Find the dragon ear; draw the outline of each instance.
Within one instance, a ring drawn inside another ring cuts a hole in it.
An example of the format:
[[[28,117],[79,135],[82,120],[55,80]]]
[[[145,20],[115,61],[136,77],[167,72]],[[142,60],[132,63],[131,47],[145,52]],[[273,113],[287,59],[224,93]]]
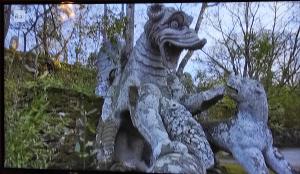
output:
[[[147,10],[147,14],[150,20],[156,21],[160,19],[163,15],[165,11],[164,6],[161,4],[155,4],[150,6],[149,6]]]

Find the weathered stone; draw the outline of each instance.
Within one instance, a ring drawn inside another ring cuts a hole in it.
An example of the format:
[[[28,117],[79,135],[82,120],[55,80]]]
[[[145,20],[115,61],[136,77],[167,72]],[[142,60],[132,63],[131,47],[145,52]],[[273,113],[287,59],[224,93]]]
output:
[[[262,85],[257,81],[231,75],[227,83],[228,88],[227,92],[230,97],[237,102],[237,114],[228,120],[223,122],[202,124],[209,140],[214,146],[231,153],[236,160],[244,167],[247,172],[251,174],[264,173],[268,173],[268,169],[266,163],[275,171],[280,174],[287,174],[292,173],[291,167],[275,147],[273,149],[273,140],[271,132],[267,125],[268,115],[268,106],[266,94]]]
[[[153,167],[152,171],[155,171],[157,173],[184,173],[189,174],[202,173],[206,173],[206,170],[199,161],[195,160],[196,159],[192,156],[190,155],[184,155],[177,153],[169,153],[171,154],[167,154],[159,158],[155,163]]]
[[[108,155],[116,154],[112,157],[106,157],[123,165],[127,168],[143,171],[157,172],[154,166],[162,157],[164,166],[168,166],[165,171],[170,172],[177,168],[181,168],[183,173],[204,173],[202,169],[210,167],[213,163],[213,156],[201,126],[192,117],[190,112],[195,113],[214,104],[218,99],[222,98],[224,92],[223,87],[202,93],[191,94],[187,95],[186,90],[176,75],[175,70],[181,53],[183,49],[191,49],[189,50],[201,49],[206,43],[205,39],[200,40],[196,32],[189,28],[191,21],[191,17],[181,11],[155,4],[149,7],[147,12],[149,19],[144,27],[145,31],[138,40],[130,56],[124,69],[121,73],[116,75],[114,80],[107,92],[101,116],[105,124],[112,121],[116,123],[117,127],[112,133],[115,138],[114,144],[101,142],[104,144],[109,144],[106,149],[112,149]],[[179,161],[168,159],[168,154],[175,154],[180,157]],[[186,166],[196,164],[201,166],[201,170],[195,170]],[[135,149],[131,147],[136,143],[141,144]],[[193,129],[194,133],[188,133],[188,129]],[[97,156],[101,156],[100,150]],[[161,101],[165,101],[164,105]],[[195,161],[191,163],[188,161]]]
[[[190,112],[187,111],[185,107],[178,103],[174,101],[170,100],[166,98],[162,98],[161,101],[160,113],[161,113],[163,121],[169,134],[171,139],[179,141],[182,140],[182,143],[188,147],[190,153],[197,157],[198,160],[202,162],[202,165],[206,168],[211,168],[214,164],[214,158],[213,153],[211,149],[200,124],[195,121]],[[185,131],[177,131],[178,127],[186,127]],[[169,118],[176,118],[172,120]],[[177,120],[181,119],[181,121]],[[200,148],[198,148],[200,144]]]

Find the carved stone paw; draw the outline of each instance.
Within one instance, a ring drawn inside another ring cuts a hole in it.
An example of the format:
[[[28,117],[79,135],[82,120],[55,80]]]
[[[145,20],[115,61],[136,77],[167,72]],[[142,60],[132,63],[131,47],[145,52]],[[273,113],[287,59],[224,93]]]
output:
[[[161,143],[154,149],[154,158],[156,159],[160,156],[162,156],[169,153],[180,153],[184,154],[188,153],[188,149],[185,145],[180,142],[176,141],[172,141],[168,140],[169,141],[165,141]]]

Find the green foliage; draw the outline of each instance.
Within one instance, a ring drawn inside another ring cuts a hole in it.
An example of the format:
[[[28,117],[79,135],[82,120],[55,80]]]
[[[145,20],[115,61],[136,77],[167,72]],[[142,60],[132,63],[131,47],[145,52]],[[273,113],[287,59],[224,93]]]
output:
[[[46,135],[49,137],[58,135],[59,130],[61,132],[63,127],[67,122],[55,117],[53,117],[47,113],[46,114],[46,109],[49,103],[46,99],[47,99],[47,95],[41,95],[33,100],[29,107],[25,107],[19,110],[13,110],[13,107],[7,105],[5,115],[5,167],[28,168],[47,168],[50,161],[52,160],[55,149],[49,147],[49,146],[45,141],[46,139],[42,136]],[[40,135],[42,131],[44,135]]]
[[[196,76],[196,81],[198,81],[197,87],[197,91],[204,91],[212,88],[217,85],[224,84],[225,84],[225,78],[219,77],[207,77],[206,73],[201,71],[198,71],[197,75]]]
[[[300,88],[297,88],[294,90],[287,87],[279,87],[273,86],[269,91],[268,97],[269,107],[269,124],[271,128],[279,130],[285,128],[300,128],[300,119],[299,115],[300,111]]]
[[[267,92],[267,95],[269,107],[269,124],[270,128],[274,130],[283,131],[286,129],[294,128],[299,129],[300,127],[300,119],[299,115],[300,111],[300,88],[292,89],[286,86],[282,87],[277,86],[273,85],[274,86],[270,85]],[[209,120],[220,120],[226,119],[234,115],[234,112],[236,107],[236,103],[226,95],[222,100],[218,102],[218,103],[207,110]],[[211,88],[217,84],[225,84],[223,79],[216,80],[212,80],[206,79],[205,74],[199,73],[197,77],[198,77],[199,81],[198,88],[201,92]],[[264,49],[269,49],[268,47]]]
[[[229,174],[246,174],[246,171],[238,164],[228,164],[224,165],[224,166],[226,170],[226,173]]]
[[[83,99],[82,96],[90,96],[94,97],[94,91],[96,84],[96,72],[79,65],[77,66],[62,64],[62,68],[50,74],[43,77],[34,78],[32,74],[25,70],[20,61],[13,61],[11,68],[5,65],[5,71],[10,69],[9,73],[5,73],[5,98],[4,102],[5,108],[5,167],[40,168],[47,168],[57,161],[58,148],[55,144],[59,143],[65,134],[65,130],[73,124],[72,117],[62,116],[58,112],[64,113],[69,112],[70,102],[79,101],[83,100],[83,103],[88,111],[93,107],[98,106],[97,101],[94,105],[94,99]],[[86,128],[87,132],[86,136],[94,138],[97,120],[88,121]],[[6,59],[12,59],[11,53],[5,52]],[[86,149],[90,148],[90,138],[85,143]],[[74,105],[74,113],[79,112]],[[94,112],[93,116],[98,116],[99,112]],[[75,142],[70,139],[66,138],[68,141]],[[91,114],[91,111],[86,114],[87,115]],[[73,94],[73,98],[69,97]]]
[[[81,92],[88,95],[94,95],[94,93],[96,86],[96,81],[97,83],[96,76],[96,70],[83,67],[84,66],[74,66],[66,64],[62,64],[62,70],[54,74],[53,78],[56,79],[61,79],[62,82],[65,89],[66,88],[73,89],[79,92]]]
[[[255,59],[258,60],[262,60],[267,56],[269,55],[271,50],[272,50],[272,45],[271,45],[269,37],[267,33],[263,33],[261,37],[257,37],[256,40],[256,41],[253,46],[253,54]]]
[[[86,168],[91,166],[92,162],[95,158],[93,151],[94,136],[96,132],[96,125],[94,124],[92,125],[90,120],[91,119],[87,117],[93,112],[87,112],[83,106],[82,104],[81,110],[79,119],[77,119],[76,123],[79,134],[79,136],[75,145],[75,150],[74,150],[76,155],[79,159],[81,164],[82,164],[82,169],[86,169]]]
[[[188,93],[192,93],[195,92],[195,85],[194,85],[192,77],[189,73],[185,72],[181,78],[182,79],[180,79],[182,83],[185,87]]]
[[[247,173],[243,168],[241,165],[234,163],[227,163],[229,164],[224,164],[223,168],[224,167],[226,171],[226,174],[245,174]],[[269,169],[270,174],[274,174],[274,172],[270,170]]]
[[[234,101],[227,96],[223,96],[225,97],[215,105],[211,107],[207,110],[209,117],[210,121],[223,120],[227,119],[233,116],[236,108],[236,104],[235,101]]]
[[[71,65],[63,63],[59,63],[61,64],[61,68],[53,73],[44,77],[41,76],[35,80],[29,81],[24,82],[25,87],[28,88],[34,86],[41,86],[45,88],[50,87],[56,87],[64,89],[70,89],[78,91],[88,95],[94,95],[94,93],[96,86],[96,70],[90,69],[78,64],[76,65]]]
[[[110,10],[108,10],[108,12],[107,17],[103,16],[103,21],[104,25],[102,25],[103,29],[106,31],[108,39],[110,40],[112,44],[116,44],[116,40],[117,41],[115,36],[118,35],[122,35],[125,28],[128,20],[124,16],[123,18],[117,17],[119,16],[115,14]]]

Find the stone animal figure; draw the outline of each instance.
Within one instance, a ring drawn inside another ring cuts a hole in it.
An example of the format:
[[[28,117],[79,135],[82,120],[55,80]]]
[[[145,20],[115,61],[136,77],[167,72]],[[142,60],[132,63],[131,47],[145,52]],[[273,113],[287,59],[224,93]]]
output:
[[[261,174],[268,173],[267,165],[276,172],[280,174],[291,174],[292,170],[288,163],[279,152],[276,148],[273,147],[273,140],[271,132],[267,125],[268,117],[268,106],[266,94],[262,85],[257,81],[246,78],[242,78],[231,75],[228,80],[227,85],[227,92],[230,98],[231,98],[237,102],[237,112],[233,117],[226,121],[222,122],[217,122],[202,124],[202,125],[210,143],[218,148],[231,153],[236,160],[243,166],[248,173],[253,174]]]
[[[121,74],[116,76],[106,95],[101,117],[104,122],[108,122],[112,120],[120,127],[123,123],[124,113],[128,113],[133,124],[140,134],[145,144],[149,144],[151,148],[151,158],[149,166],[158,158],[168,153],[181,153],[185,154],[188,150],[186,145],[169,137],[169,133],[166,129],[159,111],[160,103],[160,98],[165,97],[174,100],[187,108],[187,112],[196,113],[217,101],[223,94],[224,90],[220,88],[205,92],[188,95],[184,92],[183,88],[175,74],[175,70],[181,53],[183,49],[191,49],[189,50],[201,49],[206,43],[205,39],[199,39],[197,33],[188,27],[192,21],[191,17],[181,11],[178,11],[173,8],[169,8],[156,4],[149,7],[147,12],[149,19],[145,25],[144,32],[138,40]],[[137,87],[138,92],[135,105],[130,104],[133,96],[129,95],[129,91],[132,86]],[[112,147],[103,147],[105,151],[111,151]],[[118,142],[118,136],[114,135],[116,138],[115,142]],[[118,151],[115,143],[115,151]],[[104,143],[108,145],[114,143]],[[108,152],[107,154],[111,154],[114,152]]]

